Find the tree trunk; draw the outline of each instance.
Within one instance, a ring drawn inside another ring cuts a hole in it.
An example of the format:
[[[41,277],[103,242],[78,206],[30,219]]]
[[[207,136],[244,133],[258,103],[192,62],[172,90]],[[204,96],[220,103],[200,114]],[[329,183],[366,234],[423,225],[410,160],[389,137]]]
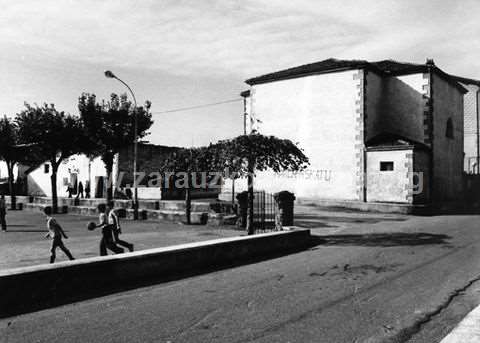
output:
[[[106,193],[107,203],[113,200],[113,177],[112,173],[113,169],[113,155],[107,155],[109,156],[105,156],[104,160],[106,172],[107,174]]]
[[[188,225],[192,224],[191,223],[191,173],[188,173],[187,178],[187,182],[185,196],[186,220]]]
[[[52,167],[51,181],[52,199],[52,212],[54,213],[58,213],[58,205],[57,186],[57,175],[58,167],[55,163],[51,163]]]
[[[247,225],[247,231],[248,235],[252,235],[255,233],[254,224],[254,200],[253,173],[254,167],[249,165],[248,172],[248,178],[247,176],[248,184],[248,204]]]
[[[11,201],[10,208],[13,210],[17,209],[16,208],[16,200],[14,182],[13,167],[13,163],[11,162],[7,162],[8,176],[8,180],[9,190]]]

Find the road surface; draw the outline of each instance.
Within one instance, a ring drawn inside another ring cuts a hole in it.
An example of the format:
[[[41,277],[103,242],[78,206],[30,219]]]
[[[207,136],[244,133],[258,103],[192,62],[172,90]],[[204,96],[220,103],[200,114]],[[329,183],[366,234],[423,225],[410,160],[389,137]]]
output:
[[[223,270],[181,280],[138,289],[29,314],[0,320],[0,336],[4,342],[284,342],[384,342],[438,342],[462,317],[458,312],[454,319],[440,321],[442,329],[434,324],[464,292],[479,285],[474,280],[480,276],[480,216],[471,215],[420,217],[311,211],[297,217],[297,223],[311,228],[317,239],[317,244],[308,250],[274,259]],[[474,303],[480,303],[479,292],[469,298],[470,305],[459,311],[467,312]]]

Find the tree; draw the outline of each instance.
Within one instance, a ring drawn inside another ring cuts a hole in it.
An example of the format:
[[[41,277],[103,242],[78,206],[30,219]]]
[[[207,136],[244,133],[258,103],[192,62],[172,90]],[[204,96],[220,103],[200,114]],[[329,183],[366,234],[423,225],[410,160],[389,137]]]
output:
[[[7,166],[8,176],[8,182],[9,192],[11,199],[11,208],[14,209],[16,208],[16,200],[15,193],[13,169],[16,163],[20,162],[23,155],[19,153],[18,131],[18,127],[14,121],[4,116],[0,121],[0,158],[4,160]]]
[[[115,94],[111,94],[110,101],[98,103],[95,94],[84,93],[79,97],[78,107],[86,132],[90,139],[94,147],[93,151],[95,155],[100,155],[105,165],[108,179],[107,186],[107,200],[111,200],[113,197],[112,176],[114,156],[123,148],[127,148],[132,145],[135,139],[134,124],[134,116],[137,115],[137,134],[139,138],[145,137],[149,128],[153,123],[150,111],[151,103],[147,100],[144,106],[133,108],[132,104],[127,98],[125,94],[119,96]]]
[[[275,172],[290,171],[299,171],[304,169],[308,166],[309,162],[308,158],[298,146],[289,140],[285,139],[281,139],[273,136],[265,136],[257,133],[253,133],[249,135],[242,135],[233,139],[220,141],[211,149],[215,151],[215,160],[214,164],[218,166],[223,165],[225,177],[236,178],[239,176],[246,176],[248,183],[248,204],[247,227],[248,234],[254,234],[253,219],[253,209],[254,191],[253,184],[255,171],[264,171],[270,169]]]
[[[45,104],[41,107],[37,105],[32,106],[26,103],[23,111],[17,115],[15,121],[18,126],[18,131],[19,141],[26,144],[34,144],[36,153],[39,159],[50,162],[51,166],[52,209],[54,213],[58,212],[57,183],[57,172],[60,165],[67,158],[77,153],[85,152],[88,148],[88,141],[85,136],[85,132],[80,118],[67,114],[62,111],[58,111],[53,104],[49,105]]]
[[[179,149],[171,153],[165,160],[163,164],[159,167],[161,174],[167,177],[168,173],[175,174],[177,178],[176,183],[183,181],[183,186],[185,189],[185,197],[186,219],[187,224],[191,224],[191,192],[193,185],[193,178],[199,176],[198,173],[205,173],[205,178],[202,177],[202,182],[207,182],[206,176],[211,168],[211,164],[212,156],[209,147],[200,147],[196,148],[189,148]],[[184,176],[183,180],[179,178],[180,176]]]

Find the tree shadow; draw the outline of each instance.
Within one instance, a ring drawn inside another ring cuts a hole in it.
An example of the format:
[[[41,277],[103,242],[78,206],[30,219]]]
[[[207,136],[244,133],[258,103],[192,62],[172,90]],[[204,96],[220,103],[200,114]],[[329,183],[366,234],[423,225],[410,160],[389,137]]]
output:
[[[341,246],[356,246],[379,247],[410,246],[445,244],[450,244],[447,240],[451,239],[450,236],[442,234],[420,233],[407,233],[396,232],[392,233],[359,234],[331,235],[312,235],[312,242],[314,245]]]
[[[398,222],[405,221],[409,219],[408,217],[372,217],[364,216],[358,217],[336,216],[324,216],[304,214],[295,215],[295,219],[300,221],[304,220],[313,221],[327,222],[352,223],[364,223],[373,224],[386,221],[394,221]]]

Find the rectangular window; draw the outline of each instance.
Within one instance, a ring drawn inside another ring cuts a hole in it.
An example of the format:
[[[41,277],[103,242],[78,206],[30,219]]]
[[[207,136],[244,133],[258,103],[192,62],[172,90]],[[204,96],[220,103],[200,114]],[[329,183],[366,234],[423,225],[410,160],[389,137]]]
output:
[[[49,164],[44,164],[44,173],[49,173]]]
[[[394,162],[392,161],[381,161],[380,164],[380,171],[393,171],[394,169]]]

